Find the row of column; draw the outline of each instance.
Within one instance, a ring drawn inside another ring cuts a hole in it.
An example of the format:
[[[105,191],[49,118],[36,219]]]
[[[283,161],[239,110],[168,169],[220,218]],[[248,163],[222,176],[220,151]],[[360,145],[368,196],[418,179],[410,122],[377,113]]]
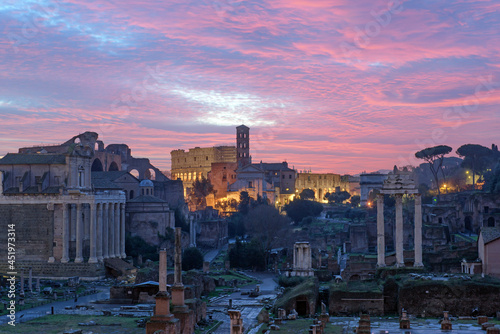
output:
[[[296,243],[294,246],[294,262],[293,269],[297,269],[299,270],[303,269],[308,270],[312,268],[311,261],[311,251],[309,243]]]
[[[84,224],[82,211],[85,204],[90,205],[90,218],[89,235],[90,241],[89,258],[88,263],[96,263],[108,258],[125,258],[125,203],[111,203],[81,203],[71,204],[71,213],[68,209],[68,204],[63,204],[63,249],[61,261],[63,263],[69,262],[69,253],[71,236],[70,233],[71,228],[70,217],[76,216],[75,235],[75,246],[76,254],[74,263],[83,263],[83,245],[85,228]]]
[[[422,222],[421,199],[421,194],[414,194],[415,201],[414,252],[414,267],[423,267],[422,256]],[[385,239],[384,216],[384,194],[377,194],[377,250],[378,260],[377,265],[381,267],[385,266]],[[396,226],[395,237],[396,259],[396,266],[400,267],[404,266],[403,243],[403,217],[402,198],[403,194],[396,194]]]

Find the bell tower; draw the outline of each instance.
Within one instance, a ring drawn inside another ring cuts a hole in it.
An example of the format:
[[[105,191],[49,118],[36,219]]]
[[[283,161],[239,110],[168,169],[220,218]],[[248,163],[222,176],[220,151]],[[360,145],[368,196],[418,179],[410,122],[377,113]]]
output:
[[[241,167],[251,163],[251,158],[249,154],[249,129],[246,125],[241,125],[236,128],[236,145],[237,143],[236,150],[237,154],[236,159],[237,157],[238,166]]]

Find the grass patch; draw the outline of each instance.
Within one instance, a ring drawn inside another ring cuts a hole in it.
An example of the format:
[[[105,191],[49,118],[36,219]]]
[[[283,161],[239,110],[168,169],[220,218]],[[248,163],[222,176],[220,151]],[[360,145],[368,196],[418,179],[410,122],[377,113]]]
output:
[[[23,334],[28,333],[58,334],[70,329],[81,329],[87,331],[91,331],[95,334],[117,333],[134,334],[144,333],[146,329],[137,327],[136,318],[115,317],[95,316],[73,315],[48,315],[24,323],[16,324],[16,326],[5,325],[0,327],[0,334],[15,333]],[[78,323],[86,323],[90,321],[93,321],[104,326],[78,326]],[[120,324],[120,326],[108,326],[111,324]]]

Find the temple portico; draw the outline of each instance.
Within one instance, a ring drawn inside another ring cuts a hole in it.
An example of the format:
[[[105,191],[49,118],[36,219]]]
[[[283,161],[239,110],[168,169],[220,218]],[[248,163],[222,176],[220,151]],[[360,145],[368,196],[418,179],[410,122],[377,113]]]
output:
[[[396,267],[404,267],[403,246],[403,205],[402,203],[403,195],[413,195],[415,202],[415,214],[414,253],[414,267],[423,267],[422,256],[422,222],[421,197],[416,188],[414,180],[411,179],[409,173],[395,169],[393,173],[389,174],[380,192],[377,196],[377,257],[378,255],[377,267],[385,267],[385,238],[384,215],[384,194],[394,195],[396,199],[396,215],[395,238],[396,260]]]
[[[46,204],[47,210],[54,211],[54,230],[52,252],[46,262],[53,263],[58,262],[67,263],[72,261],[76,263],[98,263],[107,258],[125,258],[125,194],[121,191],[107,191],[94,193],[74,192],[70,194],[39,197],[23,196],[0,196],[0,204],[14,204],[19,205],[28,204]]]

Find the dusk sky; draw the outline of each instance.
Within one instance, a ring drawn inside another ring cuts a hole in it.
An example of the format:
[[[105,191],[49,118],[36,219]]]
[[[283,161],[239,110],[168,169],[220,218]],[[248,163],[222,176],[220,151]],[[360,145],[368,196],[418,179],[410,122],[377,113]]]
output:
[[[453,153],[461,144],[472,143],[488,146],[500,142],[500,1],[452,1],[426,0],[406,1],[350,0],[168,1],[142,0],[36,1],[2,0],[0,4],[0,156],[24,146],[61,143],[81,132],[96,131],[105,144],[127,143],[135,157],[148,157],[159,169],[170,170],[170,150],[235,144],[235,127],[243,123],[251,128],[251,153],[254,162],[277,162],[285,160],[299,170],[311,168],[313,172],[356,173],[419,163],[413,157],[416,151],[425,147],[443,144],[453,146]]]

